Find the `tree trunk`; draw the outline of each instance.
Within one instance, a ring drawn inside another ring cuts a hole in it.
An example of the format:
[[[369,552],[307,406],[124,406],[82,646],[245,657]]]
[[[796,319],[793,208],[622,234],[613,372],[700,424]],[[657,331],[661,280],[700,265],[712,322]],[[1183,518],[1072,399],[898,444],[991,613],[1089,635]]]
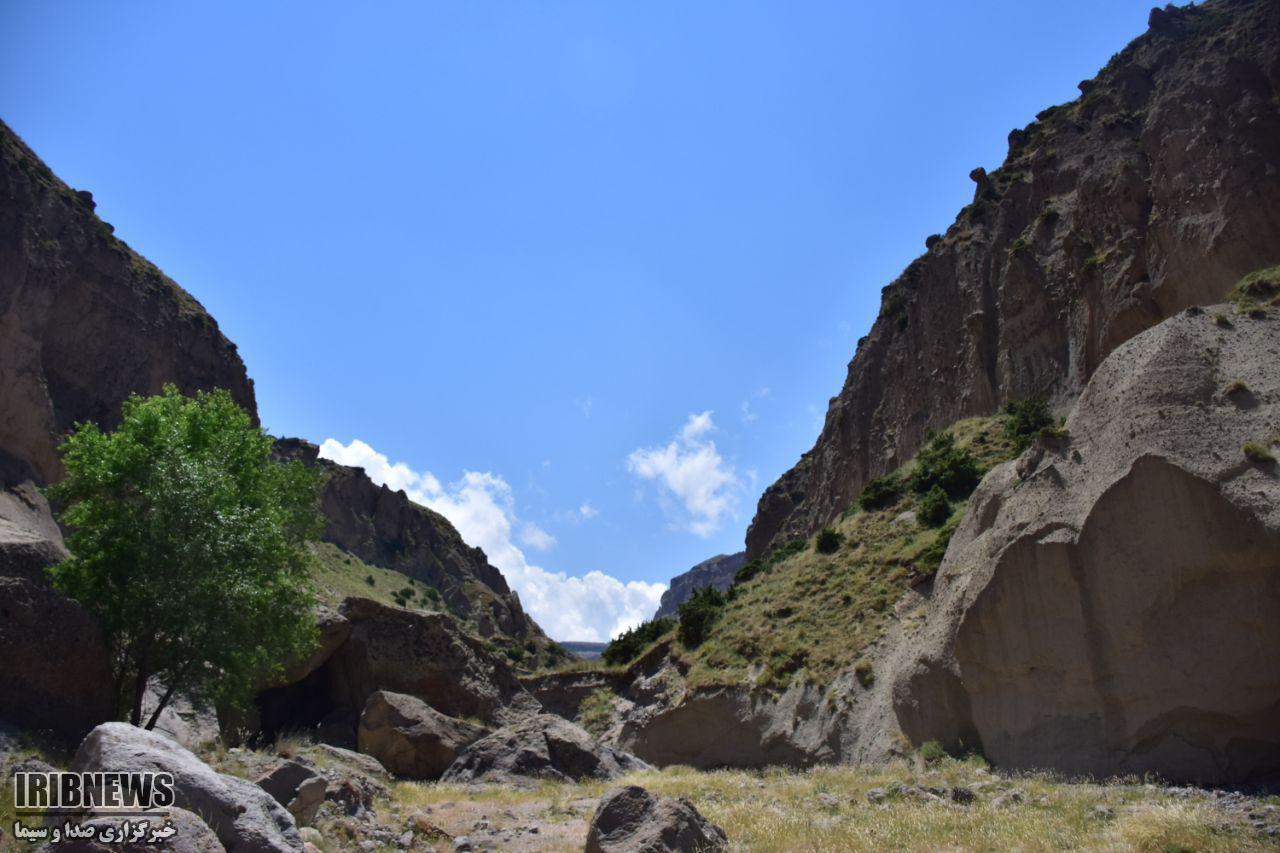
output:
[[[165,708],[173,696],[174,690],[174,686],[168,686],[150,717],[145,727],[148,731],[153,730],[161,713]]]

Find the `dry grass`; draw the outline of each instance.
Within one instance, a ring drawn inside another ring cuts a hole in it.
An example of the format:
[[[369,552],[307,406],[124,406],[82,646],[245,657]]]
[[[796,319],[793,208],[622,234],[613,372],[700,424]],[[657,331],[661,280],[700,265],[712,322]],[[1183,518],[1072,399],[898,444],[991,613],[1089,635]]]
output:
[[[1164,851],[1168,850],[1239,851],[1274,849],[1246,825],[1216,809],[1204,798],[1182,799],[1168,790],[1131,779],[1098,784],[1067,781],[1044,774],[1001,776],[974,765],[948,759],[933,767],[905,762],[878,768],[829,767],[800,772],[779,770],[698,772],[684,767],[633,774],[617,783],[560,784],[545,782],[528,788],[402,783],[391,794],[400,808],[432,807],[433,813],[446,819],[452,806],[482,802],[494,812],[511,807],[551,824],[590,812],[590,801],[615,784],[637,784],[659,794],[689,797],[703,814],[725,830],[735,850],[765,851],[1108,850]],[[890,789],[898,783],[943,788],[963,786],[976,791],[975,803],[919,802],[907,797],[891,796],[881,804],[871,805],[866,794],[874,788]],[[1022,802],[997,805],[997,796],[1015,790],[1022,792]]]
[[[749,680],[761,688],[785,688],[794,678],[822,685],[857,660],[864,649],[881,636],[893,607],[912,582],[932,574],[937,565],[930,560],[930,547],[951,531],[926,530],[904,513],[918,509],[919,496],[908,493],[887,509],[863,512],[855,507],[831,525],[843,542],[833,554],[820,554],[812,544],[739,588],[705,643],[696,650],[682,653],[691,664],[690,685],[739,684]],[[990,417],[959,421],[949,429],[960,447],[970,450],[984,470],[1014,455],[1013,446],[1004,435],[1002,418]],[[953,517],[962,510],[962,503],[952,506]]]

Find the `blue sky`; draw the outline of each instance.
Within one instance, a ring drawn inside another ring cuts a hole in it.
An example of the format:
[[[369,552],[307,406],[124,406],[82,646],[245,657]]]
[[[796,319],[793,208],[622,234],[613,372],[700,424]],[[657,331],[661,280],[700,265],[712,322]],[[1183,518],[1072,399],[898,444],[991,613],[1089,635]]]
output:
[[[811,446],[856,344],[876,314],[880,291],[973,196],[968,171],[1002,161],[1008,131],[1063,100],[1144,28],[1150,1],[690,3],[52,3],[8,1],[0,9],[0,115],[71,185],[93,191],[103,219],[204,303],[239,348],[255,381],[263,423],[276,434],[304,436],[443,511],[505,571],[534,615],[559,639],[597,639],[650,614],[662,582],[709,555],[738,550],[761,490]]]

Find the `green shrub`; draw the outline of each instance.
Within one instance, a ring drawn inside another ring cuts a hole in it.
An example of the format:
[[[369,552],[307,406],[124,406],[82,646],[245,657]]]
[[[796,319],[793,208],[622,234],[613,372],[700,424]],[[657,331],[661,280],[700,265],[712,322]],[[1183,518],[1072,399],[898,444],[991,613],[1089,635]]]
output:
[[[725,595],[713,587],[706,587],[695,592],[689,600],[679,606],[678,610],[679,624],[678,633],[681,643],[688,649],[696,648],[704,642],[710,633],[711,629],[720,616],[726,603]]]
[[[859,506],[865,510],[877,510],[886,508],[896,502],[903,492],[903,485],[899,476],[896,472],[872,480],[865,486],[858,500]]]
[[[372,574],[368,574],[365,579],[365,583],[370,587],[375,587],[376,583],[374,576]]]
[[[1249,312],[1252,316],[1254,311],[1261,311],[1266,316],[1261,307],[1266,304],[1280,304],[1280,265],[1256,271],[1245,276],[1235,286],[1230,297],[1240,309]]]
[[[836,553],[839,549],[843,541],[843,536],[838,532],[830,528],[823,528],[816,537],[815,544],[815,550],[819,553],[828,555]]]
[[[1039,397],[1028,397],[1008,401],[1002,409],[1005,435],[1014,445],[1018,452],[1025,450],[1031,443],[1032,439],[1044,428],[1053,424],[1054,420],[1046,400]]]
[[[951,508],[946,494],[940,486],[936,485],[922,498],[917,515],[919,523],[927,527],[938,527],[944,524],[951,514]]]
[[[955,500],[966,498],[976,487],[982,477],[976,459],[966,450],[956,447],[954,435],[946,432],[930,434],[924,447],[917,456],[916,462],[909,476],[909,484],[912,490],[922,495],[927,493],[935,486],[941,487],[948,497]]]
[[[928,764],[935,764],[941,761],[947,757],[947,752],[940,742],[936,740],[929,740],[920,745],[919,752],[920,757]]]
[[[578,720],[582,727],[594,736],[599,737],[605,734],[614,718],[614,704],[615,694],[607,688],[601,687],[591,692],[579,703]]]
[[[609,665],[625,665],[638,657],[655,642],[674,628],[676,623],[673,618],[662,618],[645,622],[624,632],[609,642],[602,653],[602,659]]]

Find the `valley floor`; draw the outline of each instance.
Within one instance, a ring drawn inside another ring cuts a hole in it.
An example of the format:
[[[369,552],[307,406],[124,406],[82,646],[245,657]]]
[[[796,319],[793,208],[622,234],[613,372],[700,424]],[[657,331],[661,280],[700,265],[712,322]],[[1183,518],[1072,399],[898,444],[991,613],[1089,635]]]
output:
[[[1229,792],[1163,786],[1132,779],[1103,783],[1075,782],[1043,774],[1002,775],[977,764],[945,759],[931,766],[919,760],[877,768],[827,767],[800,772],[783,770],[703,772],[680,768],[634,774],[617,783],[559,784],[546,782],[524,788],[502,785],[395,784],[376,810],[376,825],[340,818],[318,822],[326,851],[351,849],[380,834],[390,842],[370,849],[396,850],[412,832],[416,848],[452,849],[452,839],[466,835],[476,849],[536,851],[581,851],[598,797],[614,784],[638,784],[656,793],[689,798],[702,813],[725,830],[735,851],[1033,850],[1238,851],[1280,849],[1280,797],[1252,797]]]

